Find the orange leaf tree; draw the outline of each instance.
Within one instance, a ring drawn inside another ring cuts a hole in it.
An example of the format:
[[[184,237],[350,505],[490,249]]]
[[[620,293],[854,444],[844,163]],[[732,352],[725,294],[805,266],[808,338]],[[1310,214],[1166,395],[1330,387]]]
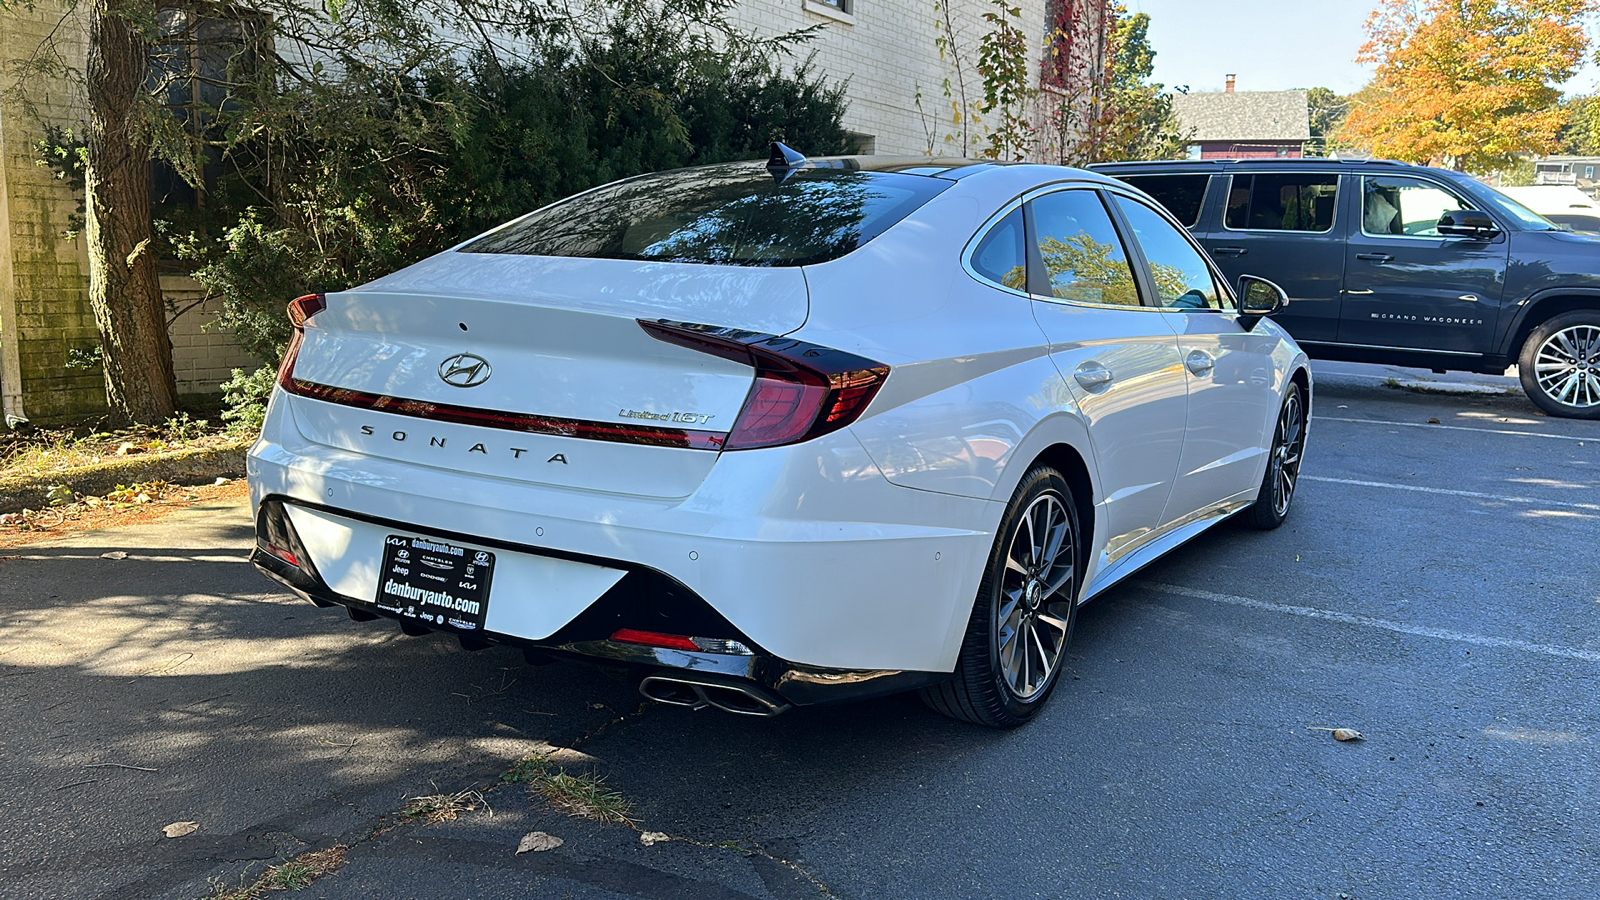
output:
[[[1385,0],[1366,22],[1368,38],[1356,61],[1377,64],[1373,82],[1359,94],[1340,135],[1342,141],[1369,149],[1375,156],[1417,162],[1438,162],[1463,170],[1484,171],[1506,167],[1517,153],[1550,153],[1557,145],[1557,134],[1568,114],[1560,106],[1558,84],[1570,78],[1587,53],[1588,41],[1581,19],[1596,9],[1597,0]]]

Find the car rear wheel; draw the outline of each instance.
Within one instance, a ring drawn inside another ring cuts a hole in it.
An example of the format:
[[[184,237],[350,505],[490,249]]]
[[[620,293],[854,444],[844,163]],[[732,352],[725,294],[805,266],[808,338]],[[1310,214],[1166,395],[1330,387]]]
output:
[[[1298,382],[1289,382],[1275,427],[1266,470],[1257,500],[1241,517],[1249,526],[1262,530],[1276,529],[1286,518],[1298,484],[1307,431],[1307,410],[1302,389]]]
[[[929,707],[954,718],[997,728],[1011,728],[1027,722],[1042,707],[1057,682],[1075,621],[1080,579],[1078,521],[1070,487],[1058,470],[1042,465],[1031,470],[1019,486],[1007,508],[980,585],[954,675],[949,681],[924,689],[922,695]]]
[[[1600,313],[1592,311],[1575,311],[1555,317],[1535,328],[1523,346],[1518,362],[1521,383],[1529,398],[1544,411],[1555,416],[1585,419],[1600,419]]]

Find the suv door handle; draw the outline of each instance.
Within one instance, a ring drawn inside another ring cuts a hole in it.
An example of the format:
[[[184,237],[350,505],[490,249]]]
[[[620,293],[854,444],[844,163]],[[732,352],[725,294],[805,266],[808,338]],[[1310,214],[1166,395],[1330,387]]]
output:
[[[1196,349],[1187,354],[1185,361],[1186,368],[1193,374],[1197,376],[1203,376],[1211,372],[1214,367],[1214,360],[1203,351]]]
[[[1248,248],[1232,246],[1216,247],[1212,248],[1211,252],[1216,255],[1235,256],[1245,256],[1248,252]]]
[[[1367,260],[1377,262],[1387,262],[1392,261],[1393,257],[1391,254],[1375,252],[1373,253],[1360,253],[1355,257],[1360,260]]]
[[[1110,369],[1096,361],[1089,361],[1078,366],[1074,373],[1074,377],[1086,390],[1095,391],[1102,389],[1113,381],[1114,376]]]

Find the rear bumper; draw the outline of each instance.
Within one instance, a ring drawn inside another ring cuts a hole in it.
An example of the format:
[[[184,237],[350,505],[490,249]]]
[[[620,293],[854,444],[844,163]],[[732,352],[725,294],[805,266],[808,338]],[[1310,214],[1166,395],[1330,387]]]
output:
[[[1003,504],[890,485],[848,429],[794,446],[719,454],[693,492],[682,498],[645,497],[532,483],[347,451],[309,442],[296,429],[294,405],[277,396],[248,464],[254,506],[272,498],[356,520],[540,558],[577,561],[616,571],[648,572],[679,586],[773,659],[824,672],[952,672]],[[539,628],[510,629],[516,635],[549,646],[586,615],[585,606],[601,592],[567,596],[558,610],[544,601],[549,595],[537,581],[529,581],[513,601],[545,618]],[[321,598],[370,610],[373,574],[356,584],[343,563],[323,573],[347,598]],[[576,439],[566,451],[575,464],[589,448]],[[635,622],[618,626],[669,631]],[[372,553],[364,544],[348,554]]]
[[[947,673],[893,670],[823,668],[792,662],[768,653],[715,612],[702,599],[662,574],[635,567],[615,586],[572,621],[547,638],[533,639],[490,631],[463,633],[446,626],[428,627],[399,618],[368,600],[340,594],[324,582],[312,564],[295,566],[265,551],[266,520],[287,502],[282,496],[269,496],[257,505],[256,528],[258,543],[249,560],[264,575],[319,607],[344,606],[355,620],[395,619],[408,634],[419,635],[435,631],[458,636],[466,650],[498,645],[522,649],[531,663],[553,656],[629,668],[645,683],[676,684],[689,692],[683,705],[716,705],[727,710],[767,716],[791,707],[868,699],[933,684],[948,677]],[[730,638],[752,650],[748,653],[695,652],[610,640],[618,628],[642,626]],[[717,697],[735,691],[758,698],[746,709],[731,708]],[[474,542],[522,553],[538,553],[538,549],[475,538]],[[419,531],[413,526],[363,516],[369,522],[409,532]],[[646,696],[663,700],[665,691],[645,689]],[[460,535],[432,533],[439,538],[460,540]]]

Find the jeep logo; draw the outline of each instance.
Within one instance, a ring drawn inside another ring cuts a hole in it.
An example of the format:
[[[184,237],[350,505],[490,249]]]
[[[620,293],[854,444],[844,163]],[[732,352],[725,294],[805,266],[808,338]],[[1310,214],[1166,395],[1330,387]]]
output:
[[[487,381],[491,374],[491,368],[487,361],[473,354],[463,353],[449,357],[442,362],[439,368],[439,378],[449,385],[462,388],[474,387]]]

